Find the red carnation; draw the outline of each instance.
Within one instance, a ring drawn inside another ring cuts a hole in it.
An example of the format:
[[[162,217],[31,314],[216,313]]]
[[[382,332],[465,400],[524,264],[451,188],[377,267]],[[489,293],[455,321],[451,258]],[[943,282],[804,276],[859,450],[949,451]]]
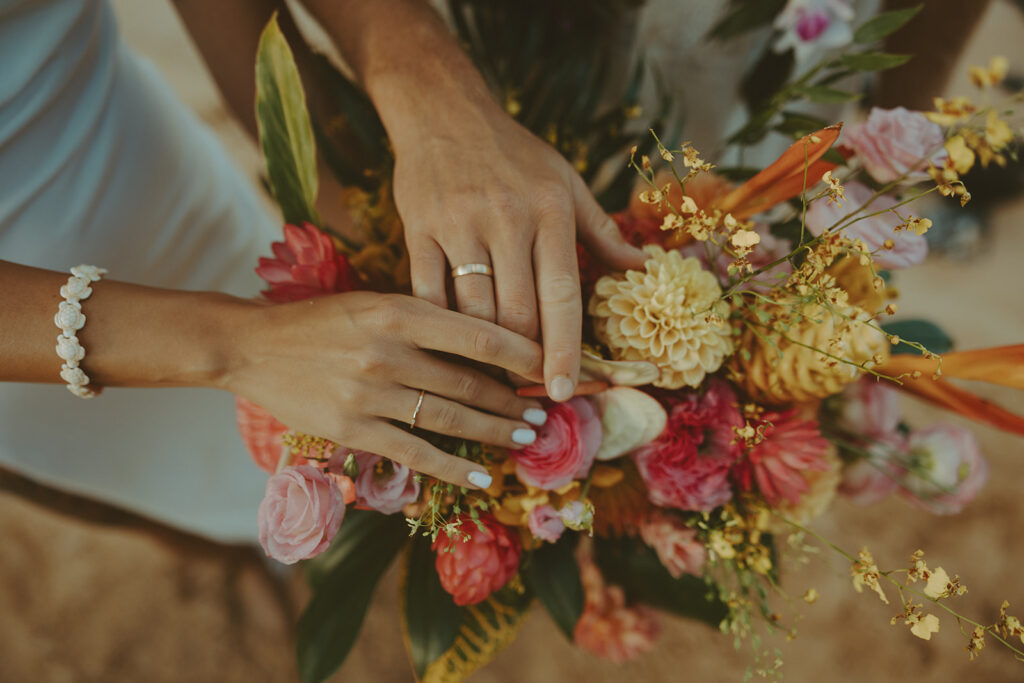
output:
[[[309,299],[335,293],[360,289],[360,282],[358,276],[345,256],[337,251],[330,237],[315,226],[307,222],[300,227],[289,224],[284,225],[285,242],[274,242],[270,245],[276,258],[261,257],[255,272],[270,285],[270,289],[262,292],[267,299],[279,303]]]
[[[753,490],[756,482],[757,489],[770,505],[777,505],[784,499],[793,504],[798,504],[800,497],[809,489],[809,483],[801,473],[806,470],[826,471],[829,467],[825,459],[830,443],[821,436],[817,421],[798,419],[796,409],[780,413],[765,413],[755,426],[763,435],[763,440],[751,447],[746,455],[734,468],[734,475],[740,488],[745,491]]]
[[[462,514],[457,519],[461,524],[454,538],[444,533],[439,534],[432,547],[436,554],[436,568],[443,588],[452,595],[455,604],[462,606],[480,603],[492,593],[505,585],[515,573],[518,567],[521,553],[521,544],[517,535],[501,524],[490,514],[479,515],[480,526],[467,514]]]

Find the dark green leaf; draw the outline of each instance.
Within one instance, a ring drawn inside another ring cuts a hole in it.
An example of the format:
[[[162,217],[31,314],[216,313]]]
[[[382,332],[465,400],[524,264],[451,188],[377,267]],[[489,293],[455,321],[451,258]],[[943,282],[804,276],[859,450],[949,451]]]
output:
[[[891,322],[883,325],[884,331],[891,335],[898,335],[901,339],[919,343],[932,352],[941,354],[952,350],[953,342],[946,332],[932,322],[918,319]],[[920,351],[915,348],[905,344],[899,344],[892,348],[893,353],[902,354],[920,355]]]
[[[723,19],[713,27],[709,35],[712,39],[725,40],[770,24],[786,4],[786,0],[741,0],[733,2],[733,7]]]
[[[774,51],[770,46],[766,46],[758,60],[744,75],[740,84],[740,93],[749,111],[756,111],[762,108],[771,106],[771,102],[789,81],[795,66],[795,57],[792,49],[780,54]]]
[[[299,673],[303,683],[318,683],[326,679],[342,664],[356,639],[376,584],[400,549],[408,540],[407,528],[402,515],[384,515],[371,511],[349,510],[331,547],[322,555],[306,564],[307,576],[313,590],[311,599],[299,621],[296,637]]]
[[[417,678],[422,678],[428,667],[445,654],[453,644],[465,616],[463,608],[455,605],[451,596],[442,586],[435,567],[435,557],[429,537],[418,535],[412,542],[408,552],[406,571],[402,588],[403,620],[410,656]]]
[[[728,611],[714,590],[701,579],[690,575],[685,575],[675,580],[663,566],[654,551],[636,539],[625,538],[620,539],[596,539],[594,544],[596,561],[609,582],[622,586],[629,600],[641,602],[673,613],[679,616],[696,619],[717,628]]]
[[[809,86],[811,87],[802,88],[798,91],[800,95],[813,102],[824,103],[842,103],[854,101],[861,99],[862,93],[853,93],[821,86]]]
[[[854,34],[854,42],[862,44],[868,44],[876,42],[895,32],[908,22],[922,9],[923,5],[906,9],[887,12],[877,16],[860,26]]]
[[[270,186],[286,222],[298,224],[304,221],[320,224],[315,208],[318,185],[314,136],[299,75],[290,49],[278,25],[275,15],[261,33],[256,62],[256,112],[261,150],[266,163]]]
[[[574,554],[577,539],[575,534],[565,533],[556,544],[546,543],[533,552],[528,564],[524,569],[524,577],[527,584],[545,606],[552,618],[569,640],[573,641],[575,627],[584,608],[584,594],[578,566]]]
[[[783,121],[775,126],[775,130],[781,133],[797,138],[822,129],[828,124],[825,120],[814,116],[799,113],[787,112],[782,112]]]
[[[856,71],[876,71],[890,69],[902,65],[911,59],[913,55],[892,54],[886,53],[873,52],[867,53],[848,54],[840,56],[840,61],[846,66]]]

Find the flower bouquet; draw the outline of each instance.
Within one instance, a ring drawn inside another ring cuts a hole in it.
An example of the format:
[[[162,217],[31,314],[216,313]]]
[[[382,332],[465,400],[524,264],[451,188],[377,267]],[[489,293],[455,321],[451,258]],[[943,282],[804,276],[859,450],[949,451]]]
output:
[[[427,434],[435,444],[489,468],[491,487],[476,492],[425,477],[386,458],[291,430],[251,403],[238,400],[239,429],[256,463],[271,475],[259,513],[260,541],[269,556],[290,564],[304,559],[313,596],[298,628],[298,659],[303,681],[322,681],[340,665],[353,645],[377,580],[398,555],[402,556],[402,624],[414,673],[422,681],[459,681],[490,660],[513,639],[525,612],[538,601],[571,642],[617,663],[650,649],[658,633],[657,611],[697,619],[753,644],[759,658],[758,616],[769,631],[780,627],[769,602],[783,562],[838,493],[867,504],[894,493],[937,514],[955,513],[978,492],[987,469],[970,432],[947,424],[917,430],[901,422],[895,397],[901,390],[1024,436],[1024,419],[945,381],[954,376],[1023,387],[1024,346],[953,353],[945,333],[924,321],[894,320],[892,273],[924,259],[929,221],[904,208],[925,193],[970,198],[960,177],[974,164],[1000,163],[1013,137],[995,107],[956,99],[929,113],[874,110],[863,124],[824,126],[801,135],[776,161],[758,172],[714,168],[691,145],[654,142],[650,155],[629,151],[629,204],[613,215],[624,236],[649,254],[642,271],[609,272],[580,247],[579,258],[586,303],[582,379],[574,399],[550,405],[536,442],[517,451]],[[274,21],[262,36],[257,62],[257,114],[270,187],[285,216],[284,239],[259,266],[269,301],[289,301],[364,288],[401,292],[408,284],[400,223],[390,197],[386,159],[346,199],[367,240],[357,246],[330,235],[312,207],[316,193],[315,136],[291,55]],[[900,589],[904,623],[925,640],[939,628],[939,619],[913,600],[946,601],[963,592],[959,580],[915,554],[905,579],[925,587]],[[977,623],[969,638],[975,652],[988,634],[1023,655],[1009,640],[1024,633],[1005,607],[995,623]],[[888,602],[882,573],[867,550],[849,558],[854,588],[868,588]],[[822,79],[894,60],[864,52],[816,68]],[[870,43],[911,19],[912,11],[882,15],[858,30]],[[806,74],[771,106],[782,106],[815,86]],[[976,73],[983,87],[999,80],[1006,67],[999,60]],[[543,397],[543,387],[524,387],[522,394]],[[756,660],[762,674],[774,671],[769,661]]]

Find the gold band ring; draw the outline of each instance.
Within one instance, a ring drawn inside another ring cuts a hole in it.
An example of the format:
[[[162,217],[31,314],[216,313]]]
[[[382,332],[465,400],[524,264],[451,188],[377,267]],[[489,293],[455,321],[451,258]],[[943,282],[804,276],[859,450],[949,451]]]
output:
[[[493,271],[489,265],[478,263],[473,263],[469,264],[466,264],[453,268],[451,272],[453,279],[464,275],[473,274],[479,274],[491,277],[493,277]]]
[[[420,390],[418,398],[410,423],[409,424],[410,428],[415,428],[418,415],[422,406],[423,401],[425,393],[425,390]]]

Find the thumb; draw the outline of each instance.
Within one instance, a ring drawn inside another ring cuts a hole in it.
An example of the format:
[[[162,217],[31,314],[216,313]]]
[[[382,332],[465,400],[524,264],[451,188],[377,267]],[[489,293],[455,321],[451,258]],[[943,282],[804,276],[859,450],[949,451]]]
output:
[[[603,210],[594,198],[589,189],[580,177],[574,174],[572,186],[576,219],[580,239],[592,253],[613,269],[620,270],[641,268],[647,257],[642,250],[629,244],[623,237],[617,225]]]

